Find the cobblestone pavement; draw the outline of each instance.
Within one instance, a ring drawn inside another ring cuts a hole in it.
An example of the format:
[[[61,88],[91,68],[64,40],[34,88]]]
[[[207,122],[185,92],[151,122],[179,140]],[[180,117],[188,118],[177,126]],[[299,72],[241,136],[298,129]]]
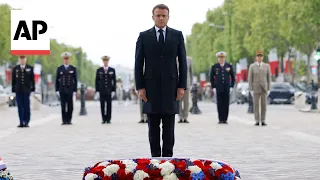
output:
[[[215,104],[209,103],[199,103],[202,115],[189,115],[190,124],[176,124],[176,142],[174,150],[174,157],[181,157],[206,158],[225,161],[239,170],[244,180],[283,180],[302,179],[319,180],[320,176],[318,172],[320,165],[319,157],[320,139],[319,127],[320,123],[319,114],[311,113],[301,113],[292,106],[276,105],[268,106],[267,119],[268,127],[254,127],[253,114],[247,114],[247,105],[232,105],[230,111],[229,125],[217,125],[217,113]],[[5,112],[1,112],[0,129],[0,140],[1,144],[0,155],[4,160],[17,180],[74,180],[81,179],[84,168],[101,160],[108,159],[125,158],[150,157],[147,133],[147,124],[137,124],[139,120],[138,105],[130,103],[120,104],[113,102],[113,109],[112,124],[102,125],[99,109],[98,102],[87,103],[88,116],[79,116],[79,102],[74,111],[73,126],[61,126],[60,107],[42,107],[41,111],[33,111],[31,127],[27,129],[20,129],[16,128],[18,121],[16,108],[12,108]]]

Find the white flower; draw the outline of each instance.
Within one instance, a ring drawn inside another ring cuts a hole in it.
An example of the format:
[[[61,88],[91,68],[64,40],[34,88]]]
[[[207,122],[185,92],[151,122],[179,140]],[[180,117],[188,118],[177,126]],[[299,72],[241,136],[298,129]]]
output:
[[[150,162],[150,164],[154,165],[155,167],[159,168],[160,164],[160,161],[156,159],[151,159]]]
[[[126,165],[125,172],[126,174],[133,173],[133,172],[137,165],[137,163],[136,163],[132,160],[123,160],[122,163]]]
[[[179,180],[179,179],[175,173],[170,173],[172,174],[166,175],[165,176],[164,175],[163,180]]]
[[[159,164],[161,162],[159,160],[155,159],[151,159],[150,162],[152,164]]]
[[[209,165],[214,169],[217,170],[222,168],[222,167],[219,163],[215,162],[213,162]]]
[[[110,176],[115,173],[118,173],[116,172],[120,169],[119,165],[115,164],[110,164],[112,165],[109,165],[105,168],[103,170],[105,176]]]
[[[85,177],[85,180],[93,180],[99,176],[97,175],[92,173],[88,173]]]
[[[168,175],[174,171],[175,167],[173,164],[168,161],[165,162],[159,165],[159,167],[161,170],[161,175],[163,176]]]
[[[99,166],[104,166],[105,167],[111,163],[107,161],[99,163],[98,167]]]
[[[148,174],[141,170],[140,170],[136,171],[136,173],[134,175],[133,179],[136,180],[144,180],[142,179],[147,178],[150,176]]]
[[[188,168],[191,172],[191,174],[197,174],[201,172],[202,171],[201,168],[200,168],[197,166],[189,166]]]

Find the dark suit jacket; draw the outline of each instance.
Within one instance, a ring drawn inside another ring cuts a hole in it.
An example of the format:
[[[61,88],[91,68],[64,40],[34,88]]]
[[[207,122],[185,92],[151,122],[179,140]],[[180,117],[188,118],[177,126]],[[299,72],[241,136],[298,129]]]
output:
[[[182,88],[186,89],[187,79],[187,69],[186,52],[184,42],[184,38],[182,32],[168,27],[166,28],[165,41],[163,48],[157,40],[156,31],[153,26],[151,29],[141,32],[136,43],[135,66],[135,74],[136,88],[137,90],[145,88],[147,96],[148,102],[143,104],[143,113],[150,114],[154,114],[158,113],[163,114],[179,114],[179,102],[176,101],[177,89]],[[178,58],[179,68],[177,68],[177,56]]]
[[[96,92],[98,92],[102,95],[106,94],[110,95],[111,93],[116,91],[116,73],[114,68],[110,67],[109,66],[106,74],[103,67],[101,67],[97,69],[96,73],[95,84]]]
[[[210,77],[211,87],[216,89],[217,92],[229,92],[231,87],[234,87],[235,79],[234,70],[231,64],[227,63],[225,63],[224,67],[221,67],[221,66],[218,62],[211,67],[210,73]]]
[[[23,73],[20,65],[15,66],[12,71],[12,92],[20,93],[21,92],[34,92],[35,90],[35,81],[34,76],[33,67],[27,64],[26,64]]]
[[[75,66],[69,65],[67,69],[66,69],[64,65],[62,65],[57,68],[55,85],[55,89],[61,93],[72,94],[73,92],[77,92],[77,70]]]

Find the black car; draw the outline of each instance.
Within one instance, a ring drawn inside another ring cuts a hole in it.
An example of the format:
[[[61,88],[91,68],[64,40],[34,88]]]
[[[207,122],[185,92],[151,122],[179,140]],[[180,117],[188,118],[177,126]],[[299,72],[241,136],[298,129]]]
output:
[[[272,83],[270,93],[267,99],[268,104],[280,103],[293,104],[294,102],[295,89],[289,84],[285,83]]]
[[[237,104],[243,104],[247,102],[248,102],[249,90],[248,83],[246,82],[241,82],[237,84],[236,91],[236,98]]]

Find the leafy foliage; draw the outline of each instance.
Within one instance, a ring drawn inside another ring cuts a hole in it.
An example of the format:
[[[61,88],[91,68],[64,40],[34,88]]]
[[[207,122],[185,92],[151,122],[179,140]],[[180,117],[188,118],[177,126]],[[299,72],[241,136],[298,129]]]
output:
[[[249,63],[253,62],[256,49],[262,49],[267,55],[272,48],[277,48],[278,54],[282,59],[287,52],[291,53],[293,48],[309,56],[308,67],[310,67],[310,57],[312,53],[317,47],[320,40],[320,0],[314,0],[303,1],[299,0],[266,0],[262,1],[252,0],[225,0],[224,4],[220,7],[207,12],[206,21],[201,24],[198,23],[193,26],[191,35],[187,37],[188,55],[192,57],[195,63],[194,68],[195,73],[206,72],[209,67],[216,61],[215,53],[222,50],[228,52],[227,59],[233,63],[237,63],[242,58],[247,58]],[[213,24],[216,26],[209,26]],[[280,69],[283,71],[283,67]]]

